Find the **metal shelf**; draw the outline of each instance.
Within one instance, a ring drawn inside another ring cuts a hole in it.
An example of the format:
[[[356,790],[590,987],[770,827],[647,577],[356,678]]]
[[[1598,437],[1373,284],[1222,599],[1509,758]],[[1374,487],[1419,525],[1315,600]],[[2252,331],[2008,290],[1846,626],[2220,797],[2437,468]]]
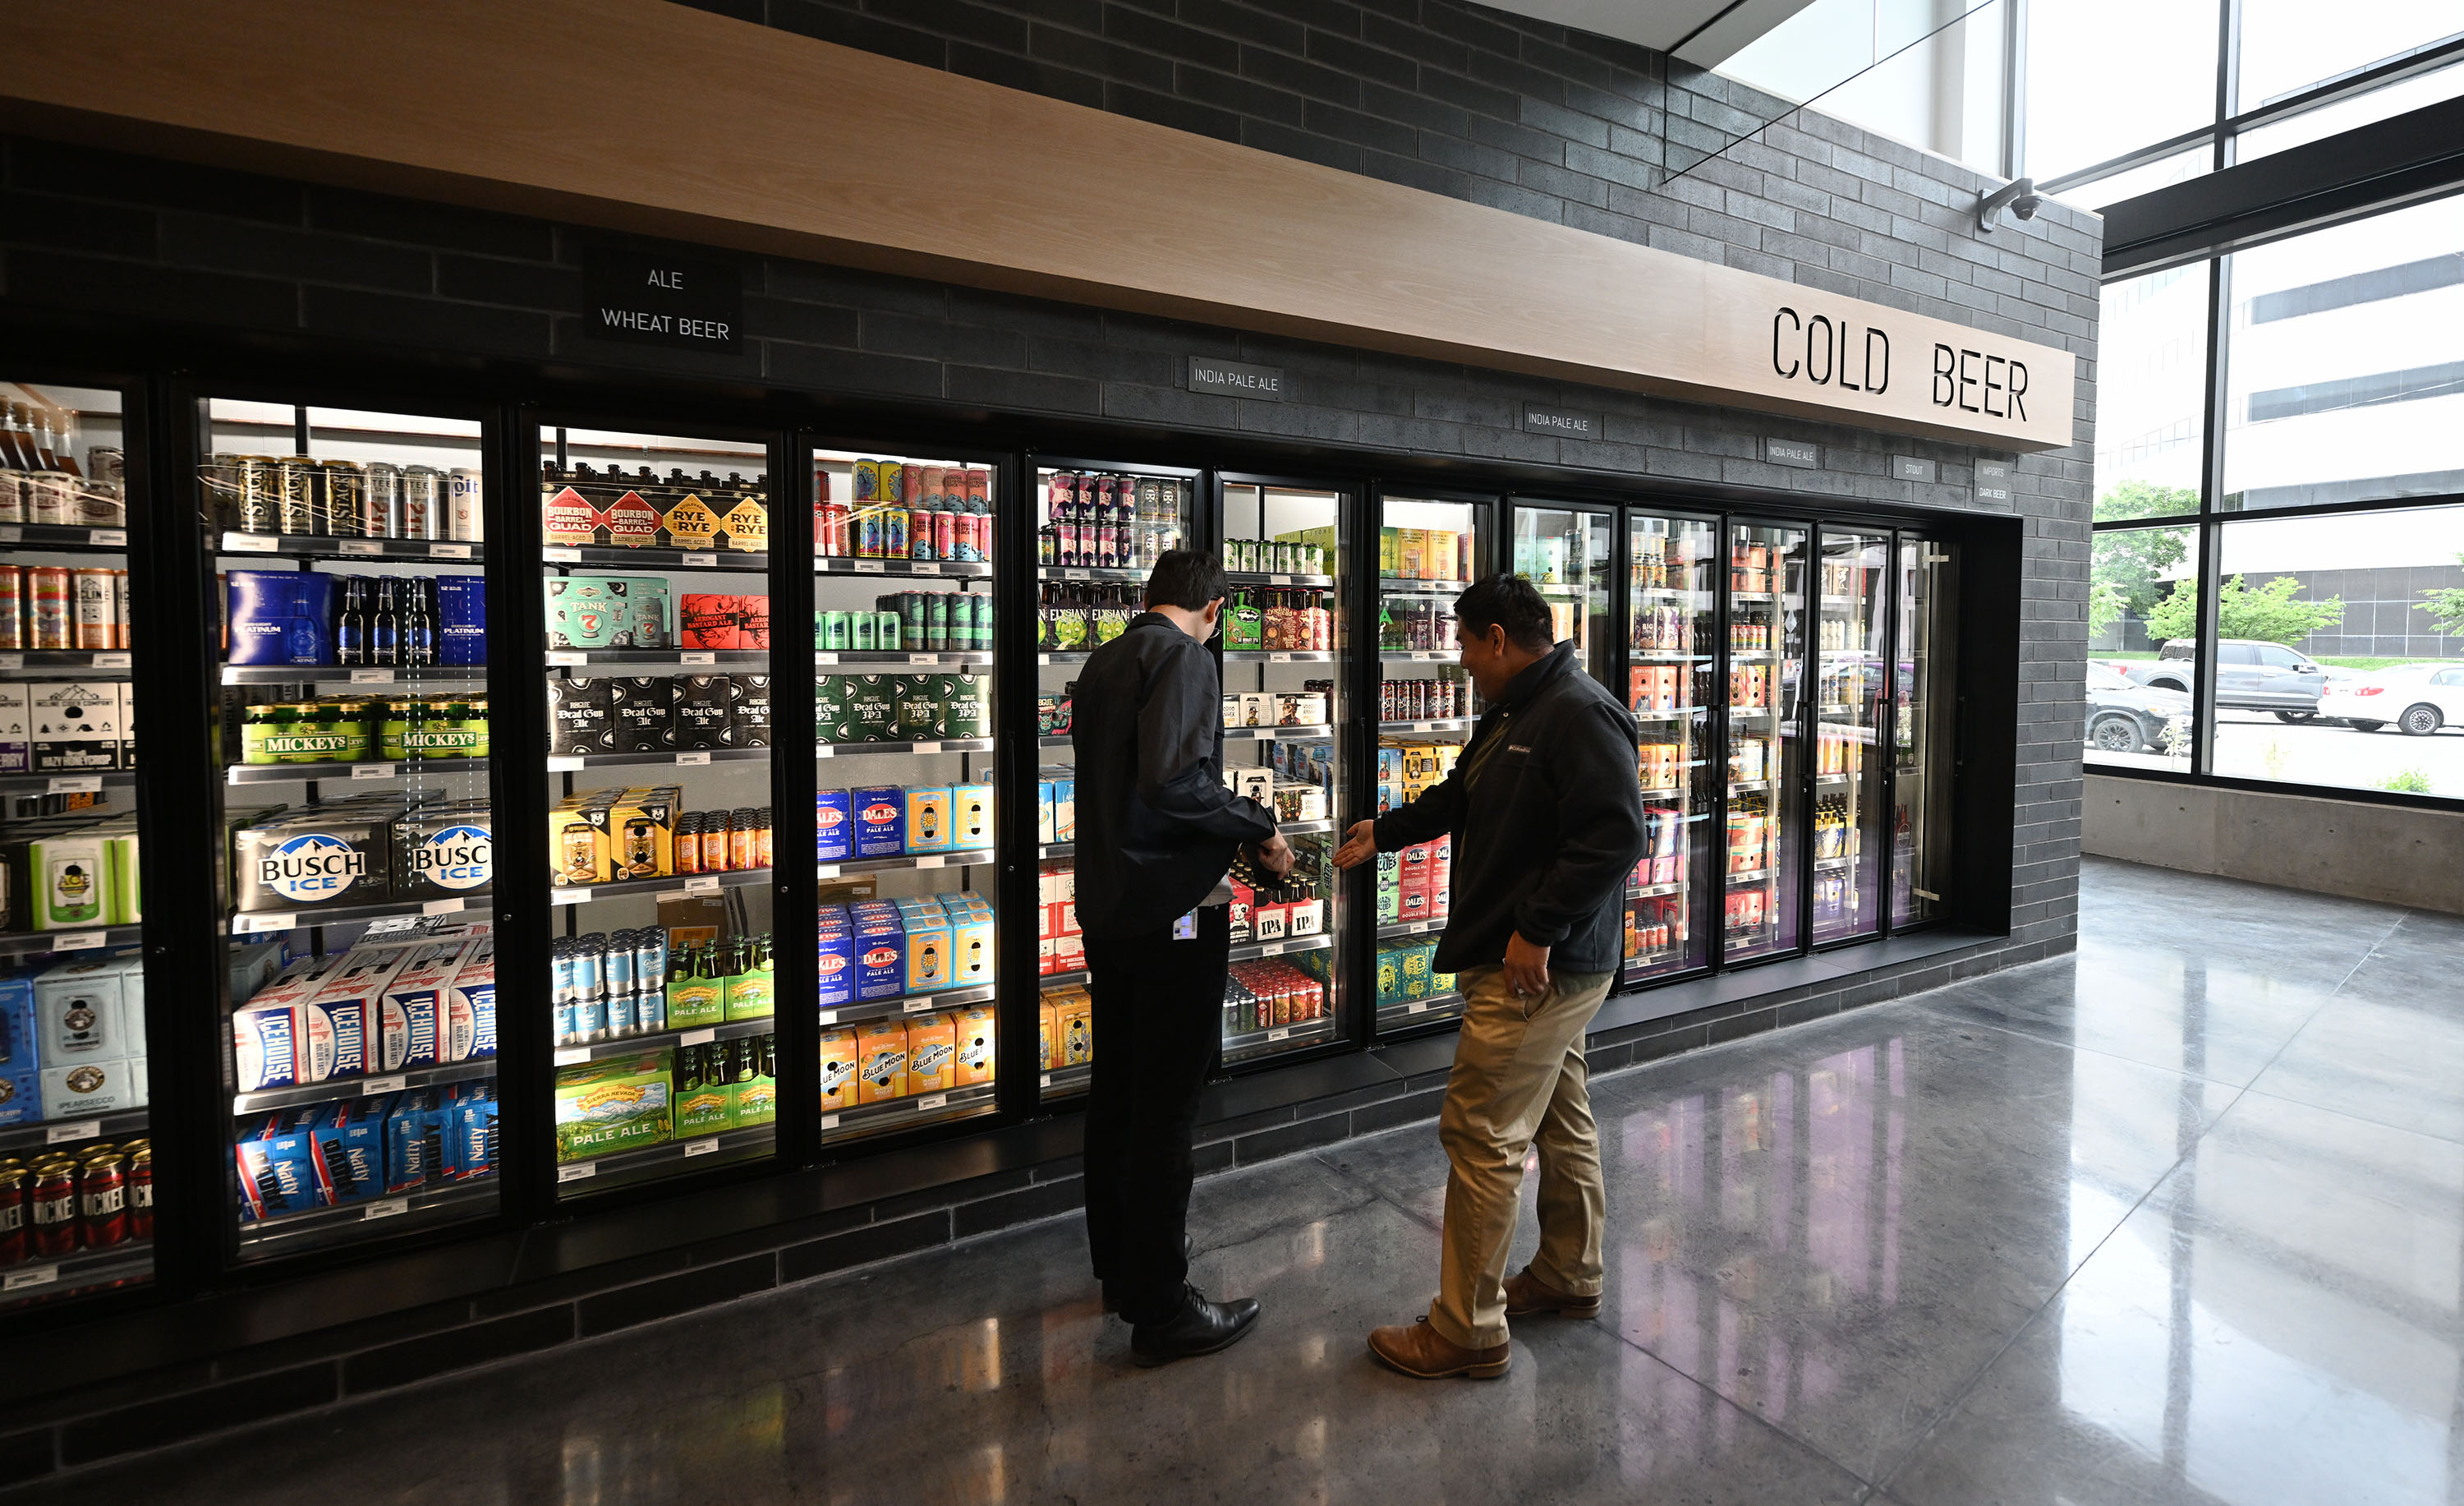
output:
[[[1338,824],[1331,819],[1306,821],[1279,822],[1279,831],[1286,835],[1330,833],[1337,830]]]
[[[1151,567],[1114,567],[1038,565],[1036,578],[1043,580],[1114,581],[1144,583],[1151,573]]]
[[[348,1097],[366,1096],[416,1088],[494,1077],[497,1073],[497,1059],[493,1056],[389,1074],[337,1077],[319,1083],[233,1095],[231,1110],[234,1116],[304,1104],[328,1102]]]
[[[1076,846],[1075,842],[1040,845],[1038,849],[1038,859],[1046,859],[1067,857],[1074,855]]]
[[[817,865],[817,877],[826,879],[852,874],[971,867],[993,864],[996,859],[992,848],[953,851],[945,853],[907,854],[894,857],[842,859]]]
[[[1040,974],[1038,981],[1039,991],[1045,988],[1086,985],[1089,980],[1090,974],[1084,969]]]
[[[1818,857],[1812,860],[1812,867],[1816,871],[1845,870],[1853,866],[1856,860],[1852,855],[1838,857]]]
[[[1685,892],[1689,886],[1688,882],[1683,880],[1662,884],[1640,886],[1628,886],[1624,892],[1626,898],[1647,898],[1680,895]]]
[[[819,1022],[825,1029],[890,1017],[931,1012],[992,1002],[998,989],[995,985],[977,986],[854,1003],[819,1011]]]
[[[12,957],[50,952],[63,952],[138,944],[143,939],[143,925],[127,925],[45,932],[0,934],[0,957]]]
[[[997,747],[997,740],[990,738],[890,742],[863,743],[815,743],[815,757],[820,758],[894,754],[914,754],[927,755],[944,753],[992,751]]]
[[[295,1248],[330,1242],[339,1231],[380,1221],[406,1220],[406,1226],[443,1222],[481,1213],[480,1204],[494,1204],[498,1184],[494,1174],[469,1182],[450,1184],[410,1193],[355,1201],[326,1207],[310,1208],[240,1224],[237,1236],[242,1249],[253,1253],[265,1253],[267,1247]]]
[[[743,748],[572,755],[550,755],[545,764],[549,773],[579,771],[590,767],[655,765],[696,766],[715,763],[756,762],[769,759],[773,750],[767,746]]]
[[[1767,882],[1774,877],[1773,870],[1765,870],[1727,874],[1723,875],[1724,882],[1730,887]]]
[[[0,673],[20,672],[54,672],[71,669],[126,673],[131,667],[131,651],[26,650],[0,653]]]
[[[395,917],[460,914],[468,910],[489,911],[492,892],[484,890],[471,896],[424,900],[392,901],[363,905],[280,911],[234,912],[230,917],[230,933],[234,936],[286,933],[297,928],[344,924]]]
[[[1292,725],[1225,727],[1221,731],[1225,741],[1250,740],[1269,742],[1284,739],[1307,741],[1330,739],[1336,731],[1332,724],[1296,724]]]
[[[650,877],[566,887],[551,884],[549,902],[552,907],[578,905],[594,901],[638,896],[675,897],[745,887],[770,882],[774,869],[760,868],[710,874],[655,875]]]
[[[1377,581],[1379,590],[1385,594],[1459,594],[1472,583],[1463,581],[1406,579],[1380,576]]]
[[[1379,925],[1375,931],[1375,939],[1380,941],[1434,934],[1442,934],[1447,921],[1443,917],[1426,919],[1389,922]]]
[[[1653,663],[1698,663],[1710,662],[1714,655],[1643,650],[1633,650],[1630,656],[1636,661]]]
[[[1273,587],[1289,587],[1331,588],[1338,583],[1335,576],[1320,574],[1235,571],[1226,570],[1225,578],[1228,583],[1239,585],[1263,586]]]
[[[1271,1046],[1288,1048],[1332,1037],[1335,1021],[1331,1012],[1313,1020],[1224,1035],[1220,1049],[1226,1054]]]
[[[1461,655],[1458,650],[1409,650],[1380,649],[1378,656],[1382,663],[1459,663]]]
[[[600,664],[687,669],[707,666],[759,666],[768,664],[772,655],[769,650],[740,650],[549,649],[543,653],[546,667],[576,667]]]
[[[1461,1013],[1463,1002],[1462,994],[1454,989],[1421,999],[1393,1001],[1377,1007],[1377,1021],[1380,1026],[1410,1022],[1433,1013]]]
[[[1089,1091],[1091,1077],[1091,1063],[1082,1063],[1041,1071],[1040,1087],[1044,1097],[1047,1099],[1079,1095]]]
[[[1061,650],[1057,651],[1040,651],[1037,655],[1039,666],[1084,664],[1093,651],[1080,650]]]
[[[623,1176],[702,1156],[739,1155],[748,1150],[767,1151],[776,1143],[775,1125],[760,1124],[613,1152],[588,1160],[562,1163],[557,1167],[557,1181],[561,1186],[616,1176]]]
[[[1727,787],[1732,792],[1751,792],[1769,790],[1776,782],[1770,780],[1758,781],[1730,781]]]
[[[0,777],[0,794],[52,794],[98,792],[104,788],[134,786],[138,776],[132,769],[72,774],[41,774]]]
[[[556,1067],[575,1066],[595,1060],[763,1035],[777,1030],[776,1015],[719,1023],[687,1030],[668,1030],[574,1046],[558,1047],[551,1057]]]
[[[859,670],[884,667],[919,666],[991,665],[995,655],[989,651],[902,652],[898,651],[815,651],[814,663],[818,669]]]
[[[235,786],[293,783],[322,780],[373,781],[412,777],[419,774],[451,775],[484,771],[489,765],[485,758],[449,758],[374,762],[345,762],[290,763],[275,764],[234,764],[227,767],[227,783]]]
[[[325,665],[225,665],[221,667],[221,683],[227,686],[298,683],[343,683],[373,688],[406,687],[429,691],[487,689],[486,666],[378,667]]]
[[[1383,721],[1379,723],[1379,733],[1384,734],[1467,732],[1474,726],[1474,719],[1442,719],[1426,720]]]
[[[140,1108],[83,1119],[45,1121],[0,1128],[0,1152],[13,1153],[19,1150],[101,1139],[118,1141],[147,1129],[149,1109]]]
[[[909,1096],[869,1104],[862,1104],[821,1116],[821,1127],[825,1143],[991,1112],[995,1106],[995,1083],[985,1082],[954,1088],[938,1093]]]
[[[652,566],[667,568],[703,568],[733,572],[767,574],[770,557],[764,552],[723,550],[693,551],[663,546],[576,545],[546,544],[540,551],[543,565],[581,564],[609,567]]]
[[[68,525],[21,523],[0,525],[0,545],[12,545],[25,550],[94,552],[124,554],[128,547],[126,528],[97,528]]]
[[[1690,720],[1702,714],[1705,708],[1690,707],[1653,711],[1639,710],[1632,713],[1639,720],[1657,721],[1665,720]]]
[[[485,560],[485,543],[474,541],[458,541],[353,538],[326,535],[278,535],[229,530],[220,533],[215,551],[218,556],[275,555],[290,558],[375,561],[479,563]],[[612,550],[600,552],[629,556],[636,551]]]
[[[990,578],[994,567],[988,563],[957,562],[930,562],[890,559],[861,559],[839,557],[822,557],[814,560],[813,566],[816,575],[865,576],[925,579],[960,578]]]
[[[1334,938],[1324,933],[1266,941],[1251,941],[1232,945],[1229,952],[1229,961],[1242,961],[1328,949],[1335,944]]]
[[[82,1290],[151,1274],[154,1263],[151,1241],[133,1241],[52,1259],[36,1259],[0,1271],[0,1292],[8,1299],[23,1299],[63,1292]]]
[[[1332,651],[1244,650],[1224,650],[1221,658],[1226,662],[1281,663],[1285,662],[1309,663],[1333,662],[1338,655]]]

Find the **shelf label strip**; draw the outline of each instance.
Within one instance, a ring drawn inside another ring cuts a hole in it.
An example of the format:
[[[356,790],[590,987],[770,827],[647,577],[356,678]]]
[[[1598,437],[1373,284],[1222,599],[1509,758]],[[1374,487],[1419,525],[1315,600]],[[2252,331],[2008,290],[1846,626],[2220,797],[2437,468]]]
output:
[[[363,1214],[363,1221],[371,1221],[405,1214],[408,1211],[409,1204],[407,1198],[392,1198],[373,1202],[366,1206]]]
[[[52,1125],[46,1130],[46,1144],[56,1144],[97,1138],[100,1132],[99,1120],[84,1120]]]
[[[691,1158],[713,1153],[718,1149],[718,1140],[714,1137],[690,1141],[685,1143],[682,1153],[684,1157]]]

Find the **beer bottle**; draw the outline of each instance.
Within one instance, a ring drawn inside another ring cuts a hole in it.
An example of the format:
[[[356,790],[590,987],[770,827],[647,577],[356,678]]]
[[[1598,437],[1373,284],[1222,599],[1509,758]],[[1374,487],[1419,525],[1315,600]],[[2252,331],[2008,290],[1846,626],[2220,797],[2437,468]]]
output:
[[[401,663],[407,666],[431,666],[436,660],[436,637],[434,617],[429,605],[429,594],[434,584],[430,578],[413,578],[407,582],[406,609],[401,632]]]
[[[367,663],[367,631],[365,588],[363,580],[358,577],[345,577],[341,588],[341,601],[335,632],[335,663],[351,667]]]
[[[675,1087],[678,1097],[703,1087],[705,1079],[704,1052],[702,1047],[691,1046],[678,1049],[675,1060]]]
[[[371,665],[392,667],[400,665],[401,609],[396,582],[390,578],[379,582],[376,608],[368,631],[368,661]]]

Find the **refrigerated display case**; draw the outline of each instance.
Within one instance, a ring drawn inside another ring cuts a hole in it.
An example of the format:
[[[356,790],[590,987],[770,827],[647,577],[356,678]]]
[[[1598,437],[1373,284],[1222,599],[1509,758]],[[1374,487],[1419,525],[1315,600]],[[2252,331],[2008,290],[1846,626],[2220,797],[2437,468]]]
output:
[[[1801,698],[1806,689],[1805,558],[1810,535],[1804,527],[1732,521],[1728,526],[1725,865],[1721,960],[1731,963],[1797,949],[1801,940],[1800,887],[1805,838],[1800,816],[1804,748]]]
[[[214,395],[200,400],[197,517],[219,609],[216,820],[227,1051],[231,1248],[250,1261],[493,1213],[498,1204],[488,632],[483,579],[484,425],[476,415],[373,411]]]
[[[1938,540],[1903,534],[1898,541],[1892,609],[1896,614],[1892,780],[1892,925],[1902,927],[1940,919],[1949,890],[1955,661],[1956,547]]]
[[[1709,931],[1695,922],[1695,889],[1714,867],[1711,841],[1720,794],[1711,745],[1719,622],[1718,524],[1679,515],[1630,511],[1625,518],[1627,562],[1626,703],[1638,720],[1639,776],[1645,818],[1645,850],[1626,886],[1623,986],[1702,966],[1709,960]]]
[[[1618,654],[1612,606],[1612,555],[1615,522],[1614,512],[1546,502],[1516,502],[1511,517],[1510,571],[1531,582],[1551,606],[1554,640],[1574,642],[1577,657],[1596,680],[1616,694]]]
[[[1069,1099],[1087,1092],[1095,1049],[1083,945],[1075,916],[1076,796],[1071,708],[1075,675],[1094,648],[1116,637],[1143,608],[1144,580],[1164,551],[1195,545],[1199,471],[1044,457],[1035,463],[1028,500],[1036,529],[1036,673],[1038,746],[1035,836],[1037,849],[1039,1098],[1045,1103]]]
[[[658,435],[606,429],[540,426],[535,432],[548,748],[544,779],[549,873],[521,878],[547,890],[549,973],[516,995],[523,1008],[543,998],[551,1011],[553,1146],[558,1196],[566,1200],[772,1155],[777,1115],[776,950],[803,941],[801,924],[781,937],[774,911],[770,454],[763,440],[741,434]]]
[[[997,757],[995,518],[1004,477],[993,460],[822,447],[812,450],[817,910],[811,939],[817,968],[819,1133],[825,1146],[996,1112]]]
[[[1890,693],[1887,598],[1891,537],[1886,533],[1824,527],[1820,535],[1814,708],[1816,720],[1810,860],[1812,871],[1812,936],[1815,944],[1878,934],[1883,921],[1879,868],[1883,851],[1882,729]]]
[[[1222,1058],[1226,1064],[1261,1059],[1348,1037],[1351,1001],[1344,890],[1332,862],[1339,813],[1350,809],[1354,727],[1348,693],[1357,638],[1346,617],[1354,496],[1343,489],[1244,476],[1218,479],[1216,533],[1224,551],[1229,594],[1220,642],[1226,782],[1271,808],[1297,858],[1292,871],[1280,881],[1237,859],[1232,872],[1231,966],[1225,986]]]
[[[149,1280],[153,1274],[153,1160],[149,1108],[154,1067],[145,1028],[143,916],[131,665],[129,511],[121,393],[107,388],[0,380],[0,1311]]]
[[[1380,497],[1377,529],[1378,729],[1374,808],[1379,814],[1405,804],[1448,775],[1479,715],[1472,687],[1460,663],[1453,609],[1456,597],[1484,572],[1484,529],[1494,503],[1429,494],[1388,494]],[[1460,1018],[1462,996],[1433,965],[1448,915],[1452,839],[1441,839],[1376,856],[1374,880],[1375,1029],[1382,1035]]]

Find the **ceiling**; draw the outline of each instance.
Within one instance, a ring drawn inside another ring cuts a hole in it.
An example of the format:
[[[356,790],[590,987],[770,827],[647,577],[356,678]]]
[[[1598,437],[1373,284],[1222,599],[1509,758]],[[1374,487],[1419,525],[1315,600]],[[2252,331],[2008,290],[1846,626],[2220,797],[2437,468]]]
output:
[[[1482,0],[1490,7],[1533,19],[1553,22],[1665,52],[1674,52],[1681,60],[1707,69],[1727,58],[1809,4],[1811,0]]]

